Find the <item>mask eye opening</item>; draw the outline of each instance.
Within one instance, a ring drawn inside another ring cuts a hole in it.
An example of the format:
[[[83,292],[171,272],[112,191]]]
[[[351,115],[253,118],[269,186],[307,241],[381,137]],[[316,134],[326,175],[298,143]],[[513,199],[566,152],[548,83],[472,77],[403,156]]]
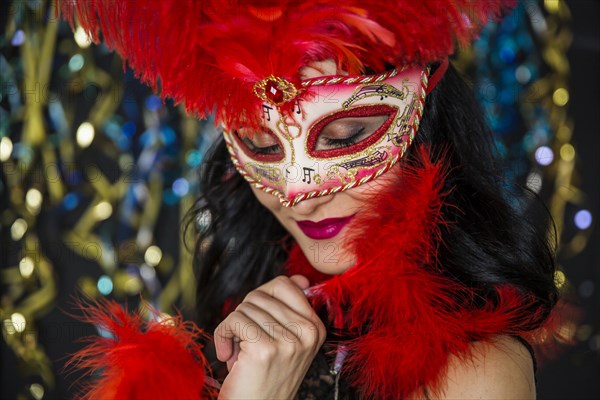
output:
[[[380,140],[383,135],[387,133],[399,110],[398,107],[381,104],[379,105],[368,105],[358,106],[329,115],[316,122],[309,130],[306,147],[309,155],[314,158],[326,158],[339,157],[358,152],[363,150]],[[339,119],[351,117],[371,117],[374,116],[387,116],[388,118],[373,132],[358,142],[346,147],[323,150],[315,150],[316,144],[319,137],[324,128],[329,124]]]
[[[257,161],[266,162],[279,162],[285,159],[284,147],[278,137],[267,127],[263,127],[263,133],[268,135],[276,141],[276,145],[269,146],[261,149],[267,149],[273,147],[278,147],[280,151],[276,153],[264,152],[260,152],[260,147],[251,148],[245,135],[243,138],[238,130],[234,130],[231,135],[234,139],[237,146],[241,148],[244,153],[249,157]]]

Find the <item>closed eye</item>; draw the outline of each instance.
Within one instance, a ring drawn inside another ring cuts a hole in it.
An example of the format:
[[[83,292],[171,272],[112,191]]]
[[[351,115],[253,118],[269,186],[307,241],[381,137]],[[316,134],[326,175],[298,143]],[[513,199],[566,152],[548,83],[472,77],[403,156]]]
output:
[[[255,145],[250,139],[246,138],[242,139],[242,140],[248,147],[253,153],[260,154],[278,154],[281,150],[281,148],[279,144],[275,144],[270,146],[267,146],[263,147]]]
[[[308,134],[307,147],[310,155],[316,158],[336,157],[360,151],[379,140],[389,129],[398,111],[396,107],[388,105],[376,105],[372,106],[361,106],[338,112],[322,119],[312,126]]]
[[[283,148],[280,142],[271,131],[266,128],[264,131],[257,131],[249,132],[244,129],[234,131],[234,135],[243,151],[250,157],[263,161],[281,161],[284,157],[284,153]]]
[[[366,128],[364,126],[357,129],[356,128],[356,132],[352,133],[348,136],[343,138],[332,138],[324,136],[319,138],[319,141],[322,142],[325,147],[332,148],[339,148],[348,147],[359,142],[365,135]]]

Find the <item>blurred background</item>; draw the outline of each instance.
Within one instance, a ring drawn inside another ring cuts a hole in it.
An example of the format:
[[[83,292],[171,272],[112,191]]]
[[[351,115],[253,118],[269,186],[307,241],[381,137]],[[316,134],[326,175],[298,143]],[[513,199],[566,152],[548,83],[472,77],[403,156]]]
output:
[[[73,396],[78,375],[65,373],[64,366],[69,354],[83,346],[77,339],[98,331],[73,319],[73,296],[77,293],[111,298],[135,308],[142,296],[165,315],[179,311],[192,320],[195,292],[191,250],[197,221],[186,213],[198,195],[197,175],[207,149],[217,134],[211,121],[199,121],[184,114],[183,107],[164,101],[139,84],[117,56],[103,46],[90,45],[85,32],[56,19],[51,1],[21,0],[0,3],[0,319],[2,334],[0,346],[0,399],[63,399]],[[467,75],[493,129],[511,181],[535,190],[546,202],[558,228],[560,270],[556,275],[556,283],[563,293],[561,333],[565,339],[538,346],[538,398],[545,399],[599,398],[600,392],[600,241],[595,222],[600,212],[600,26],[600,2],[593,0],[526,0],[503,22],[489,25],[473,48],[459,53],[452,61]]]

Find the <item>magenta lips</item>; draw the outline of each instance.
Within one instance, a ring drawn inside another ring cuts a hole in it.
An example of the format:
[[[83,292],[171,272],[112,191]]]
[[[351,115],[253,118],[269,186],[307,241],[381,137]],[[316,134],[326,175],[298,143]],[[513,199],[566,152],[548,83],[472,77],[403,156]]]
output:
[[[298,225],[305,235],[312,239],[319,240],[334,238],[341,230],[355,215],[350,215],[352,216],[341,218],[330,218],[317,222],[310,221],[306,220],[302,221],[296,221]]]

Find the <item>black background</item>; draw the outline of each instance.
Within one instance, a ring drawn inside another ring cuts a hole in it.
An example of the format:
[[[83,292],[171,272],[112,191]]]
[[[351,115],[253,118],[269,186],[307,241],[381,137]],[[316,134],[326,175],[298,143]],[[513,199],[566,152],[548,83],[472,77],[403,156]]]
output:
[[[567,1],[572,13],[573,42],[568,54],[571,70],[569,115],[575,122],[572,142],[577,152],[577,166],[579,173],[579,186],[589,198],[589,206],[595,221],[591,239],[584,251],[576,256],[561,263],[570,282],[576,289],[584,280],[593,280],[595,287],[593,295],[588,298],[581,298],[579,302],[585,313],[582,323],[591,325],[594,329],[594,334],[598,336],[600,329],[600,234],[598,230],[598,219],[600,215],[600,23],[600,0],[573,0]],[[600,350],[591,348],[589,341],[583,341],[567,350],[557,358],[544,364],[538,374],[538,398],[543,399],[567,399],[600,398]]]

